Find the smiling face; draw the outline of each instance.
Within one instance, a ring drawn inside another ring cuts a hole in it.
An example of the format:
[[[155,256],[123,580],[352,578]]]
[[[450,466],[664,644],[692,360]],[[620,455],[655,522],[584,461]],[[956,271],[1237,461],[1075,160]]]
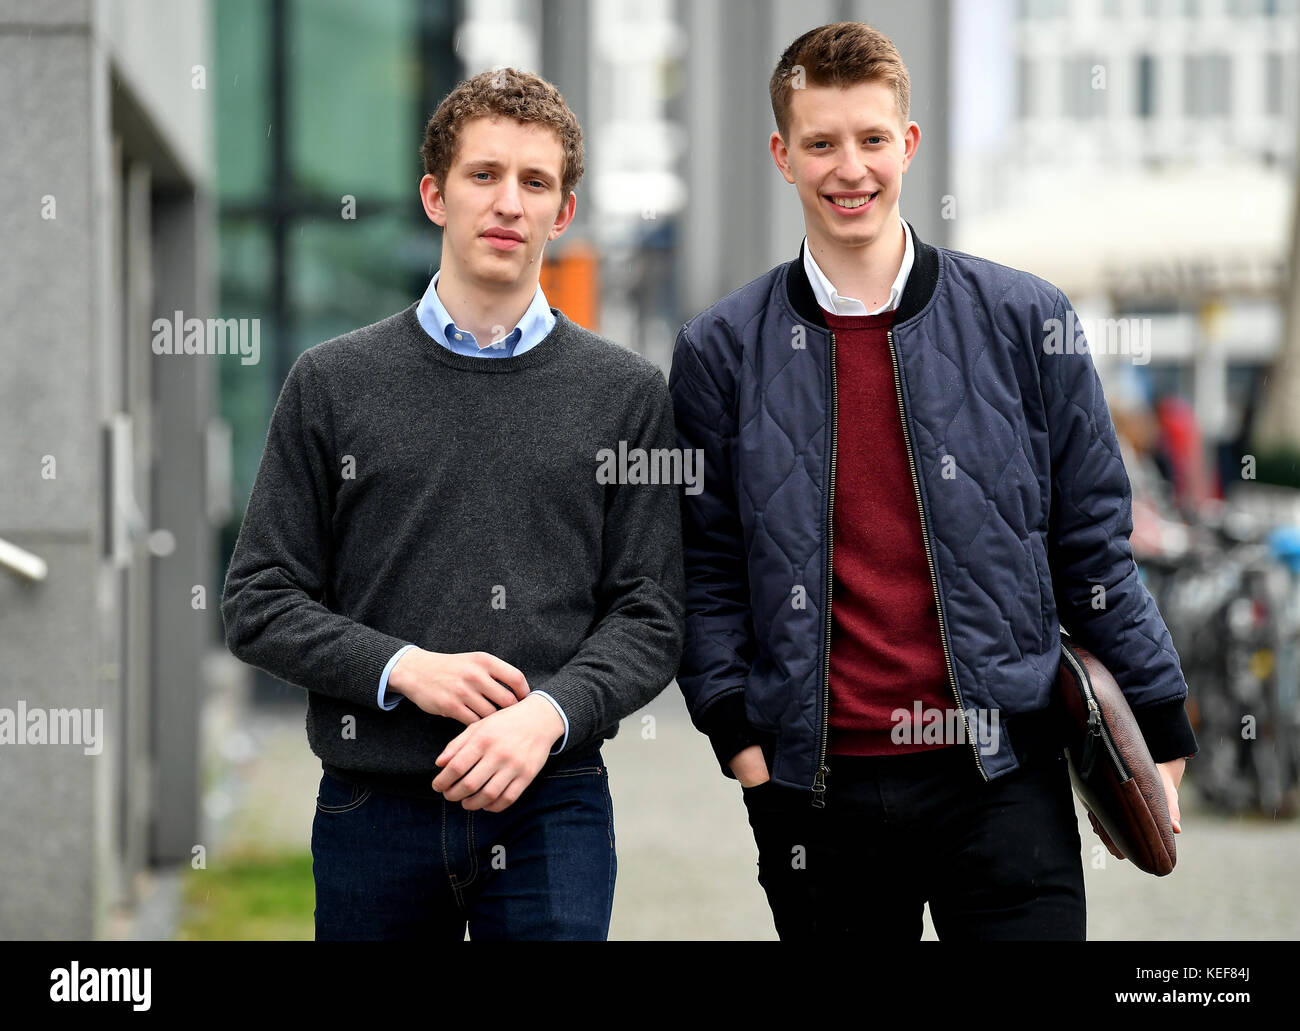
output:
[[[538,283],[544,246],[568,228],[576,208],[575,194],[560,195],[565,154],[559,138],[550,128],[503,117],[487,117],[470,120],[461,127],[455,156],[441,189],[431,174],[421,180],[421,196],[428,217],[444,229],[442,265],[454,265],[457,279],[486,291],[514,290]]]
[[[810,243],[823,248],[852,249],[868,246],[881,236],[882,230],[897,226],[902,178],[921,139],[919,125],[903,120],[892,89],[880,82],[866,82],[843,88],[811,86],[791,92],[787,142],[775,131],[769,141],[773,158],[787,181],[795,185],[803,208],[805,227]]]

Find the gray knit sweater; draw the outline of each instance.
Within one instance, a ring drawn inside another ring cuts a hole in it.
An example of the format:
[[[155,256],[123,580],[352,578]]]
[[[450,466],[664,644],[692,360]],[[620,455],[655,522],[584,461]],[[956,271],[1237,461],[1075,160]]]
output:
[[[571,322],[557,310],[555,327],[538,345],[519,356],[488,360],[451,353],[424,334],[413,305],[393,316],[312,347],[296,360],[277,400],[258,472],[228,571],[222,601],[227,644],[236,657],[308,691],[307,733],[311,747],[329,771],[352,771],[356,782],[426,784],[438,770],[432,761],[464,725],[425,713],[407,698],[391,711],[378,706],[378,688],[384,666],[406,642],[437,652],[487,651],[522,669],[531,689],[544,689],[562,705],[571,726],[565,750],[547,764],[591,750],[616,732],[618,721],[655,697],[675,676],[683,641],[683,586],[678,485],[598,482],[601,449],[676,447],[672,408],[663,374],[651,363]]]

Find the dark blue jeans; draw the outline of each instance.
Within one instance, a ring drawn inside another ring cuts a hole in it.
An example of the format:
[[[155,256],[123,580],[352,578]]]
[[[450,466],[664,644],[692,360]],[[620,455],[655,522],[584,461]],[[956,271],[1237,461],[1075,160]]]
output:
[[[824,941],[832,938],[918,940],[923,932],[923,907],[928,902],[936,932],[942,940],[1084,940],[1086,921],[1081,845],[1066,760],[1051,743],[1027,753],[1017,771],[984,783],[967,745],[951,745],[928,752],[874,757],[829,756],[825,809],[812,808],[810,792],[768,783],[742,790],[758,849],[759,882],[766,892],[779,936],[784,940]]]
[[[538,776],[515,802],[503,812],[469,811],[436,795],[422,800],[354,785],[322,773],[311,841],[316,892],[316,940],[463,940],[467,926],[472,940],[604,940],[608,933],[617,866],[607,770],[599,752]]]

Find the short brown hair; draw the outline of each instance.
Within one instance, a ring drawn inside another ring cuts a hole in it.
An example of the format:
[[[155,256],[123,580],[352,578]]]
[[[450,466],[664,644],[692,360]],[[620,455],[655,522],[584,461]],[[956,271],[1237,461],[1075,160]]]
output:
[[[526,124],[540,124],[555,131],[565,152],[561,182],[562,205],[584,174],[584,149],[582,132],[576,117],[554,85],[532,74],[509,68],[481,73],[461,82],[445,97],[427,123],[421,153],[426,173],[432,175],[441,190],[455,158],[461,127],[468,121],[482,117],[507,117]]]
[[[909,120],[910,86],[907,69],[893,43],[879,31],[862,22],[840,22],[822,26],[804,33],[785,49],[771,77],[769,90],[773,112],[781,138],[786,139],[789,124],[791,94],[799,85],[842,88],[869,82],[879,82],[891,87],[904,124]]]

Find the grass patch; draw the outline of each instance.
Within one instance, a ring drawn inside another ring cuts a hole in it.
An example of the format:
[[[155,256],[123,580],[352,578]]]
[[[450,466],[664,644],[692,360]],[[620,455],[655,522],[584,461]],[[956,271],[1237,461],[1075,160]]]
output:
[[[178,940],[312,940],[314,936],[314,885],[311,852],[267,853],[248,850],[229,854],[204,869],[188,871],[182,894],[182,912],[177,933]]]

